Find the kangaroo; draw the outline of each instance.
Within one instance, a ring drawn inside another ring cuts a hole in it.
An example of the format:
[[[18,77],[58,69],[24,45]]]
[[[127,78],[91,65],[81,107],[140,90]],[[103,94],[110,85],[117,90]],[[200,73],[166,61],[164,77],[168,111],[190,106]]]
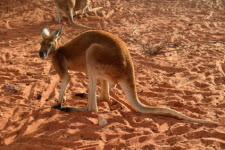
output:
[[[60,10],[64,12],[68,19],[70,23],[71,24],[80,27],[91,29],[93,29],[93,28],[86,26],[74,23],[73,17],[75,14],[76,16],[75,11],[81,10],[81,18],[83,15],[85,10],[88,9],[89,12],[94,10],[98,10],[102,8],[103,7],[98,7],[94,9],[92,9],[90,5],[91,3],[91,1],[89,0],[54,0],[56,7],[56,12],[57,16],[56,21],[60,23],[61,21],[60,14]]]
[[[74,9],[75,13],[75,16],[76,14],[77,16],[76,11],[80,11],[81,9],[81,14],[80,18],[82,18],[85,10],[88,9],[88,12],[96,11],[97,10],[102,9],[102,7],[99,7],[92,9],[91,2],[90,0],[76,0],[76,4]]]
[[[55,31],[51,35],[48,28],[42,28],[42,38],[41,47],[38,55],[42,58],[46,58],[50,57],[53,65],[56,71],[59,75],[62,81],[58,100],[57,101],[58,104],[57,107],[62,108],[61,106],[65,99],[65,91],[70,80],[69,70],[83,72],[87,74],[89,82],[88,91],[88,102],[87,107],[81,108],[74,108],[75,111],[92,111],[97,112],[96,87],[97,80],[100,79],[101,83],[101,90],[100,97],[105,100],[109,100],[109,88],[119,83],[128,100],[129,104],[136,110],[142,113],[149,113],[158,115],[171,116],[181,119],[199,123],[213,124],[217,124],[216,122],[208,120],[198,119],[192,118],[184,115],[179,112],[172,109],[167,108],[155,107],[151,107],[144,104],[140,102],[137,95],[134,71],[134,67],[131,56],[125,43],[117,36],[107,32],[100,30],[92,30],[82,33],[64,45],[59,45],[58,40],[62,32],[63,26]]]

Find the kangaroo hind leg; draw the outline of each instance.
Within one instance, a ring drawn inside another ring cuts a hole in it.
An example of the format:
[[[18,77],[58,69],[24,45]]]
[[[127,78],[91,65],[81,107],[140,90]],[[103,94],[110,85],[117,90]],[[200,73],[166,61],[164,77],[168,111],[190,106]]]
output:
[[[88,77],[89,81],[88,94],[88,111],[97,111],[97,102],[96,97],[97,99],[96,92],[96,87],[97,79],[100,79],[101,83],[101,89],[100,98],[108,100],[109,98],[109,86],[107,81],[103,78],[102,73],[104,72],[104,68],[101,66],[103,65],[102,62],[99,62],[100,57],[98,56],[102,54],[102,50],[106,49],[105,48],[105,47],[99,44],[92,44],[88,49],[86,52],[86,64]]]
[[[105,79],[100,79],[101,84],[101,88],[100,99],[103,100],[107,100],[108,101],[110,96],[109,95],[109,86],[108,81],[104,80]]]
[[[89,82],[88,89],[88,105],[87,107],[88,111],[92,111],[97,112],[98,110],[97,105],[96,90],[97,79],[93,72],[94,72],[94,66],[90,65],[92,64],[87,64],[88,78]]]
[[[97,106],[96,91],[96,87],[97,79],[95,77],[91,76],[88,77],[89,82],[88,91],[88,111],[90,111],[97,112],[98,110]]]

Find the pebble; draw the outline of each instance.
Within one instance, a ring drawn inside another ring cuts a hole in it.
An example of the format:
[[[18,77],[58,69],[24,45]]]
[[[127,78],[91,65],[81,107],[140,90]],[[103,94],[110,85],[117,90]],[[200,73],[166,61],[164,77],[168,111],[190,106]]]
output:
[[[102,116],[98,116],[98,121],[100,126],[103,126],[108,124],[107,120],[103,117]]]

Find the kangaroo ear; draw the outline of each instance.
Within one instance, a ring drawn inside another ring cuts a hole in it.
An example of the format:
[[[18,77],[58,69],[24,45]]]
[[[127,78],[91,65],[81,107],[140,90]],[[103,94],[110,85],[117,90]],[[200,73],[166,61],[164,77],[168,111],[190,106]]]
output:
[[[64,27],[63,25],[62,27],[61,27],[55,31],[54,31],[52,35],[56,40],[59,36],[60,37],[62,30]]]
[[[50,32],[49,29],[45,27],[46,28],[43,28],[41,33],[43,38],[49,37],[50,36]]]

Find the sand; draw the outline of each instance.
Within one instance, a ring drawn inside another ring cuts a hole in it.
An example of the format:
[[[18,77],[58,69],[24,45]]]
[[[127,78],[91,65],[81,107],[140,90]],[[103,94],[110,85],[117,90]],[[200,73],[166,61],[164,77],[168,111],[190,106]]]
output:
[[[125,41],[130,51],[134,63],[138,95],[140,100],[144,103],[151,106],[160,106],[174,109],[188,116],[216,121],[220,125],[206,125],[190,122],[169,117],[138,113],[130,107],[120,87],[111,90],[110,94],[114,98],[109,101],[98,101],[99,113],[87,112],[64,112],[52,108],[56,103],[60,85],[59,78],[51,64],[50,59],[40,59],[38,55],[40,47],[41,36],[40,32],[43,27],[49,27],[53,31],[64,25],[64,29],[60,40],[63,45],[77,35],[87,30],[69,25],[67,18],[62,13],[62,23],[56,23],[55,18],[55,7],[52,1],[10,0],[0,0],[0,132],[0,150],[19,150],[64,150],[81,149],[85,150],[118,149],[137,150],[141,149],[146,150],[158,149],[168,150],[199,149],[215,150],[225,149],[225,69],[224,49],[225,45],[225,0],[166,0],[115,0],[111,1],[97,0],[93,3],[93,7],[103,7],[103,9],[93,13],[89,13],[81,19],[74,18],[77,23],[111,32],[115,34]],[[67,91],[67,102],[62,106],[76,106],[85,107],[88,99],[75,96],[75,94],[87,92],[88,81],[85,73],[71,72],[72,78]],[[181,50],[154,55],[152,52],[161,52],[190,46],[202,42],[213,42],[205,43]],[[99,115],[108,121],[106,125],[99,125],[98,121]]]

